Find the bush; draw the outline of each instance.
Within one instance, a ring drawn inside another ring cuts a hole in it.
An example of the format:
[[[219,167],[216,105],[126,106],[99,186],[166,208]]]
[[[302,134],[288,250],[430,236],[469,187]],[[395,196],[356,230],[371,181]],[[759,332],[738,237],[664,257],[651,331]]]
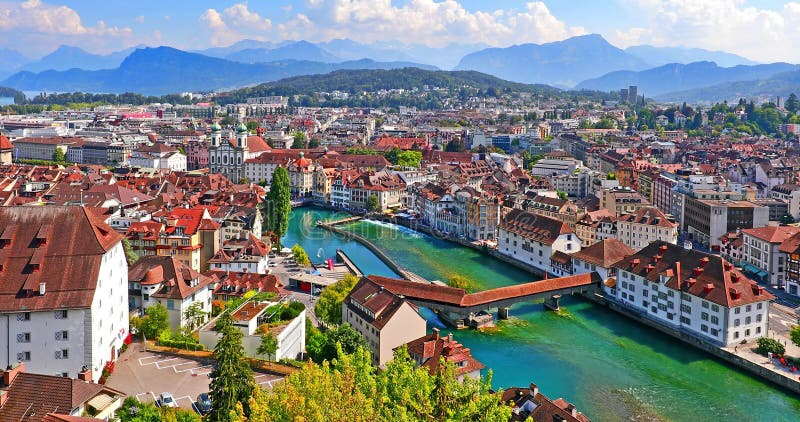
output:
[[[785,353],[785,349],[784,345],[777,340],[771,338],[763,337],[758,339],[757,344],[756,352],[763,355],[767,355],[770,351],[774,355],[782,355]]]
[[[159,339],[156,344],[160,346],[193,351],[203,351],[206,349],[202,344],[185,340]]]

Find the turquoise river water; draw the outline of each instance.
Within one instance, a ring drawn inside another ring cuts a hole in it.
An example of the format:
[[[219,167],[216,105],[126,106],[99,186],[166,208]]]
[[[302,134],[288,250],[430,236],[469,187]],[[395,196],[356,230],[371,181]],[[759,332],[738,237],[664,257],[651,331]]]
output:
[[[543,393],[553,398],[564,397],[595,421],[640,420],[694,421],[703,419],[747,421],[800,421],[800,399],[689,346],[596,304],[570,297],[562,299],[563,311],[558,314],[544,309],[541,303],[524,303],[511,308],[511,319],[499,323],[498,328],[490,331],[461,330],[455,333],[456,338],[472,350],[472,354],[493,372],[493,386],[500,388],[537,383]],[[471,249],[387,223],[362,221],[342,226],[371,240],[396,262],[428,279],[446,280],[455,274],[467,277],[479,290],[537,280],[534,276]],[[293,211],[284,244],[289,247],[296,243],[303,245],[313,262],[321,262],[341,248],[365,273],[397,277],[395,273],[366,248],[354,241],[347,240],[315,227],[315,221],[345,217],[333,212],[311,208],[301,208]],[[447,330],[431,311],[423,310],[431,328],[437,326]]]

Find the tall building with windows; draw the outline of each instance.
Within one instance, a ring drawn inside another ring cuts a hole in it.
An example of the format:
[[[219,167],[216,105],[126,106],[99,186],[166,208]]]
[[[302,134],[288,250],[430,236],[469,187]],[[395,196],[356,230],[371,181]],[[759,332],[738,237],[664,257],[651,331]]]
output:
[[[250,136],[245,125],[241,124],[236,128],[235,133],[226,138],[222,138],[222,128],[214,122],[211,127],[211,132],[209,151],[209,166],[211,173],[222,174],[235,183],[239,183],[245,179],[245,161],[256,157],[270,148],[260,136]]]
[[[27,372],[42,374],[76,377],[98,381],[107,362],[115,360],[128,335],[128,283],[127,264],[120,235],[86,208],[75,206],[49,206],[45,207],[0,207],[0,364],[7,368],[24,361]]]

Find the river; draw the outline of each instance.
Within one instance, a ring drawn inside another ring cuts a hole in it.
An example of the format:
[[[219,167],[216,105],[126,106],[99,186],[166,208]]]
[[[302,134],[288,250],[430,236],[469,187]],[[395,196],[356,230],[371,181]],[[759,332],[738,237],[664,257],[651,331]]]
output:
[[[511,308],[512,318],[499,324],[497,329],[485,332],[462,330],[455,333],[455,338],[471,349],[473,355],[493,371],[493,386],[500,388],[536,383],[542,392],[552,398],[564,397],[595,421],[638,420],[661,420],[692,421],[710,417],[742,421],[800,421],[800,399],[689,346],[596,304],[568,297],[561,300],[563,312],[545,311],[540,303],[519,304]],[[477,290],[537,280],[531,275],[471,249],[386,223],[362,221],[342,226],[371,240],[401,265],[429,279],[447,280],[454,275],[461,275],[473,281]],[[342,248],[365,273],[396,277],[398,276],[367,249],[354,241],[346,240],[313,226],[317,220],[337,218],[333,212],[309,208],[293,210],[284,243],[288,248],[299,242],[314,262],[321,262]],[[444,327],[431,311],[422,310],[431,327]]]

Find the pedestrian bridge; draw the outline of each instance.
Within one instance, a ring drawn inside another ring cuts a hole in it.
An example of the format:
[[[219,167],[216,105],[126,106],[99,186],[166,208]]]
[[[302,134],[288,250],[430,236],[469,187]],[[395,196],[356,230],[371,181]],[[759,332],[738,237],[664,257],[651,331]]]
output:
[[[417,305],[433,309],[447,322],[456,326],[460,326],[473,316],[483,311],[490,312],[494,309],[498,309],[498,316],[502,319],[508,318],[508,308],[513,304],[544,299],[547,307],[555,310],[559,308],[558,300],[562,294],[589,293],[599,291],[602,279],[596,272],[586,274],[543,280],[472,293],[468,293],[463,289],[431,283],[419,283],[373,275],[368,276],[369,279],[387,290],[408,300]]]

